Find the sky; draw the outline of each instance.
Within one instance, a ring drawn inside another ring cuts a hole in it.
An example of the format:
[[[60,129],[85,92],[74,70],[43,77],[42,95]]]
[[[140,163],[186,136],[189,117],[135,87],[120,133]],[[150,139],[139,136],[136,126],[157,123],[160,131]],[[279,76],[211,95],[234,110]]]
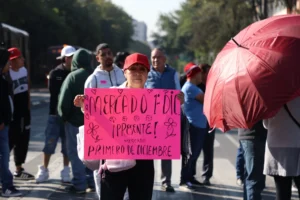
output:
[[[167,13],[180,9],[180,5],[186,0],[111,0],[113,3],[123,8],[130,16],[138,21],[144,21],[147,25],[147,32],[148,40],[150,39],[151,33],[157,30],[156,24],[158,20],[160,14],[163,13],[163,14]]]

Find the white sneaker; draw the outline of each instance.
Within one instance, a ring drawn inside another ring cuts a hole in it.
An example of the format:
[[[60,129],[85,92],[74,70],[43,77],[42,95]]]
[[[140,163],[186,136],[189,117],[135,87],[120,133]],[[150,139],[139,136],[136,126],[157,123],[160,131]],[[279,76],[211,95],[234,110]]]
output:
[[[7,189],[3,192],[2,191],[2,196],[5,197],[17,197],[22,196],[22,193],[13,186],[11,188]]]
[[[38,167],[39,167],[36,177],[36,183],[41,183],[47,181],[49,178],[49,170],[44,167],[43,165],[39,165]]]
[[[65,166],[63,170],[61,172],[61,181],[64,183],[70,183],[71,181],[70,171],[70,167],[66,166]]]
[[[293,183],[292,187],[292,191],[298,192],[297,191],[299,190],[297,188]]]
[[[241,187],[243,186],[243,181],[241,179],[237,179],[236,184]]]

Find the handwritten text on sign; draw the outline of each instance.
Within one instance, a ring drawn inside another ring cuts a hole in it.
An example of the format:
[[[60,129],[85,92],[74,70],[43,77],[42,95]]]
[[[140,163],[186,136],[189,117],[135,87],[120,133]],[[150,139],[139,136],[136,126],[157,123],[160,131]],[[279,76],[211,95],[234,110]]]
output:
[[[176,90],[144,89],[114,89],[85,89],[85,117],[84,128],[85,126],[84,155],[85,159],[180,159],[180,103],[176,96],[180,92]]]

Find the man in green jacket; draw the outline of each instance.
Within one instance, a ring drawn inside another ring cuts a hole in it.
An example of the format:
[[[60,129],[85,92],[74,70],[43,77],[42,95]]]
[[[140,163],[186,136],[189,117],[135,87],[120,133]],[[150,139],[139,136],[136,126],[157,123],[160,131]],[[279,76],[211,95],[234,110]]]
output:
[[[79,127],[84,124],[84,118],[83,114],[80,109],[74,106],[73,101],[76,95],[84,93],[84,84],[89,75],[92,73],[92,69],[90,65],[91,61],[91,55],[86,50],[80,49],[74,53],[71,67],[71,71],[64,81],[61,89],[58,104],[58,114],[63,120],[65,124],[66,135],[67,151],[69,159],[71,163],[73,176],[72,185],[66,188],[67,191],[72,193],[83,194],[86,192],[87,186],[91,189],[95,188],[94,184],[93,175],[92,171],[85,167],[81,160],[79,158],[77,152],[77,140],[76,136],[79,131]]]

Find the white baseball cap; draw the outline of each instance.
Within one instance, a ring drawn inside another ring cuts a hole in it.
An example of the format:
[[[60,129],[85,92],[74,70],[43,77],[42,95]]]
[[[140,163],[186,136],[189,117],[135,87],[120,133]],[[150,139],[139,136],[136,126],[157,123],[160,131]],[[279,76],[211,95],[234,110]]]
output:
[[[70,46],[65,46],[61,51],[61,56],[57,57],[57,59],[63,59],[61,58],[72,56],[76,51],[76,49],[74,47]]]

